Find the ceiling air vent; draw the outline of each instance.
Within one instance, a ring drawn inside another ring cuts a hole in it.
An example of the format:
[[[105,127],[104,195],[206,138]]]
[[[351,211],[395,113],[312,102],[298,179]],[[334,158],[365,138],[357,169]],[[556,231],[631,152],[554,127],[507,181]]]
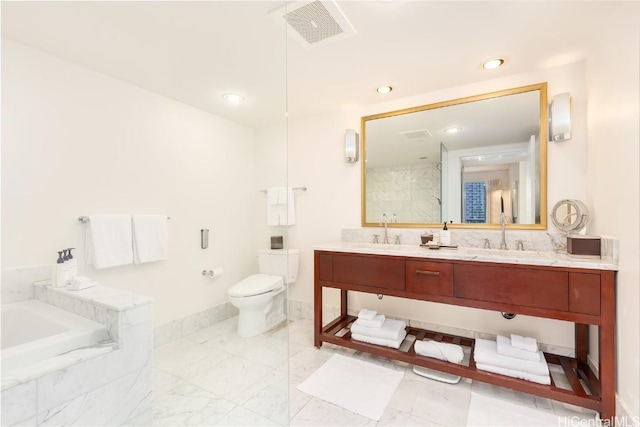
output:
[[[306,48],[315,47],[331,41],[336,41],[354,35],[355,31],[343,13],[334,1],[325,1],[318,0],[310,2],[305,1],[292,2],[270,13],[270,16],[286,29],[288,35]]]
[[[415,130],[400,132],[398,134],[405,138],[409,140],[418,140],[425,139],[433,137],[432,136],[431,132],[427,129],[423,129],[419,130]]]

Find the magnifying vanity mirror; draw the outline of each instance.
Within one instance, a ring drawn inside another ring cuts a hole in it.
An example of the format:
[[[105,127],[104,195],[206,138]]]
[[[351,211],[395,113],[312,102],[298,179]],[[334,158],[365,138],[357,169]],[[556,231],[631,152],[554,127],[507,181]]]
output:
[[[552,210],[551,216],[552,222],[557,229],[567,233],[579,233],[582,229],[586,227],[588,220],[588,209],[584,203],[578,200],[564,199],[555,204]]]
[[[391,227],[436,227],[446,221],[453,221],[453,228],[499,228],[501,212],[505,214],[509,228],[530,229],[546,229],[547,84],[541,83],[532,85],[363,117],[361,122],[362,146],[362,226],[378,226],[383,212],[398,219]]]

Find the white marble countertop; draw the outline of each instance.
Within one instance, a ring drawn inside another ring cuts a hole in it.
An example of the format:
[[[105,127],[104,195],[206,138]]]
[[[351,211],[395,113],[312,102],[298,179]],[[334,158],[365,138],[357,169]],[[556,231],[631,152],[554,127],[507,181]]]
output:
[[[525,251],[490,249],[460,247],[456,249],[448,248],[441,248],[437,250],[415,245],[378,244],[358,242],[339,242],[327,244],[314,245],[313,249],[317,250],[366,254],[400,256],[439,259],[443,259],[497,263],[563,267],[605,270],[617,270],[618,266],[610,259],[603,259],[598,256],[586,256],[570,255],[565,252],[561,253],[540,251]]]

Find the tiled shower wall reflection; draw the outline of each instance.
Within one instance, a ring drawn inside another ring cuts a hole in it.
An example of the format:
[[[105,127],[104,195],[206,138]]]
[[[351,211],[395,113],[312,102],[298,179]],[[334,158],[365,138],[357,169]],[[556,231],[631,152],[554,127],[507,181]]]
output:
[[[419,165],[407,165],[394,167],[370,168],[366,170],[366,201],[367,222],[378,222],[382,213],[387,213],[390,222],[392,214],[396,214],[398,223],[409,222],[440,222],[440,171],[437,167],[438,161]]]

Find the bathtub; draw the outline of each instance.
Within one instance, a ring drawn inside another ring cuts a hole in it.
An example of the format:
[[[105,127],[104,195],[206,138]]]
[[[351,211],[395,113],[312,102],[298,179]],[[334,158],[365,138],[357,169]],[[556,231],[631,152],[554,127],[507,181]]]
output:
[[[27,300],[1,306],[1,349],[2,369],[3,375],[15,369],[76,349],[88,346],[109,338],[107,328],[103,325],[37,300]]]

